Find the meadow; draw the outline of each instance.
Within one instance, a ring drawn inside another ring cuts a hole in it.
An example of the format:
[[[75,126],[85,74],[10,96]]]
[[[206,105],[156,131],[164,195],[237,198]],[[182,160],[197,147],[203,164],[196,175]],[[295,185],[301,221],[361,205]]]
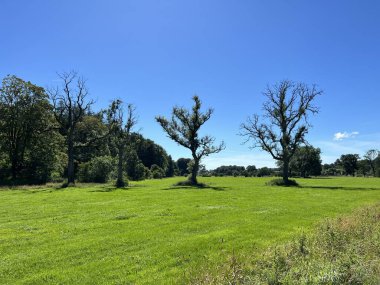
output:
[[[271,178],[215,177],[200,178],[200,182],[206,183],[209,187],[201,188],[172,186],[182,179],[177,177],[159,180],[147,180],[139,182],[131,182],[131,186],[125,189],[116,189],[110,185],[100,184],[83,184],[73,188],[59,189],[47,186],[37,187],[0,188],[0,284],[185,284],[205,268],[212,271],[225,263],[231,255],[241,257],[260,252],[273,245],[285,243],[301,233],[312,232],[318,224],[325,219],[350,214],[354,209],[380,201],[380,178],[353,178],[349,177],[329,178],[297,179],[301,187],[272,187],[265,184]]]

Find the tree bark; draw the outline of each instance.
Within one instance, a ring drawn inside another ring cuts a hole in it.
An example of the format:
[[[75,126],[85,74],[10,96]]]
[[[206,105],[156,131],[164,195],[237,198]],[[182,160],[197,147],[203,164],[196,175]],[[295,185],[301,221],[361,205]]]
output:
[[[12,171],[12,180],[16,180],[17,176],[18,168],[17,170],[18,160],[14,158],[12,160],[11,173]]]
[[[67,151],[68,159],[68,169],[67,176],[68,174],[68,179],[67,181],[68,185],[73,184],[75,183],[74,164],[74,147],[73,138],[70,136],[68,136],[68,153]]]
[[[199,169],[199,160],[198,158],[194,158],[194,163],[193,165],[191,174],[190,179],[191,184],[196,185],[198,184],[197,178],[197,174]]]
[[[373,176],[374,178],[376,175],[375,171],[376,173],[375,168],[374,164],[371,164],[371,168]]]
[[[288,184],[289,182],[289,159],[285,158],[284,157],[283,164],[283,180],[285,184]]]

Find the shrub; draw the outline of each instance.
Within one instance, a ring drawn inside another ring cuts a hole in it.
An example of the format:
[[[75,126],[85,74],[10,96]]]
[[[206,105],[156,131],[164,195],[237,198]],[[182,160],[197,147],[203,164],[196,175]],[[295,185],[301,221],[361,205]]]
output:
[[[156,179],[160,179],[164,177],[165,177],[165,172],[162,168],[155,164],[152,165],[150,170],[153,178]]]
[[[102,157],[97,157],[89,161],[90,162],[83,163],[79,165],[79,173],[78,178],[80,182],[89,182],[104,183],[108,181],[111,173],[114,167],[113,159],[109,156],[100,156]]]

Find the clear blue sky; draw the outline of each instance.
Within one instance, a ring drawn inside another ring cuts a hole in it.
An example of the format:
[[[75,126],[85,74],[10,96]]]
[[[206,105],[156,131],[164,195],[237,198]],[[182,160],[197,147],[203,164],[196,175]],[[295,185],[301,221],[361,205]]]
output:
[[[58,84],[56,72],[75,70],[87,78],[91,96],[97,100],[94,110],[106,107],[114,97],[136,105],[142,134],[163,146],[174,158],[189,157],[188,151],[170,141],[154,120],[155,115],[169,115],[173,105],[191,106],[191,95],[198,94],[206,106],[212,106],[216,111],[203,131],[225,141],[227,147],[225,151],[203,161],[209,169],[222,164],[273,166],[274,162],[268,155],[258,150],[249,150],[247,145],[241,145],[243,139],[237,135],[240,125],[251,113],[260,113],[263,100],[262,92],[266,85],[285,79],[317,84],[326,93],[316,101],[322,111],[312,119],[313,127],[308,136],[310,143],[321,148],[323,161],[330,163],[344,153],[357,153],[361,155],[370,148],[380,148],[380,126],[379,121],[380,93],[378,85],[380,81],[380,1],[284,1],[234,1],[210,0],[174,1],[140,0],[84,1],[0,0],[0,77],[13,74],[44,87]]]

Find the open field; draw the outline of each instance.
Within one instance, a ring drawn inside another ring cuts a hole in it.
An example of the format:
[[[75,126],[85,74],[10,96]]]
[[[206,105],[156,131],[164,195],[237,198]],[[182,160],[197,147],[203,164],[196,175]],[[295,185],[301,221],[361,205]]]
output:
[[[44,188],[0,189],[0,284],[177,284],[186,283],[192,275],[205,266],[212,267],[224,263],[230,254],[242,255],[247,252],[256,252],[276,243],[285,242],[301,231],[310,231],[316,223],[326,218],[348,213],[360,206],[380,201],[380,178],[341,178],[297,179],[302,187],[296,188],[269,187],[264,185],[269,178],[213,178],[201,178],[201,182],[209,183],[210,187],[202,189],[171,187],[180,178],[153,180],[132,183],[132,187],[124,190],[116,190],[106,185],[85,185],[81,187],[65,189]]]

